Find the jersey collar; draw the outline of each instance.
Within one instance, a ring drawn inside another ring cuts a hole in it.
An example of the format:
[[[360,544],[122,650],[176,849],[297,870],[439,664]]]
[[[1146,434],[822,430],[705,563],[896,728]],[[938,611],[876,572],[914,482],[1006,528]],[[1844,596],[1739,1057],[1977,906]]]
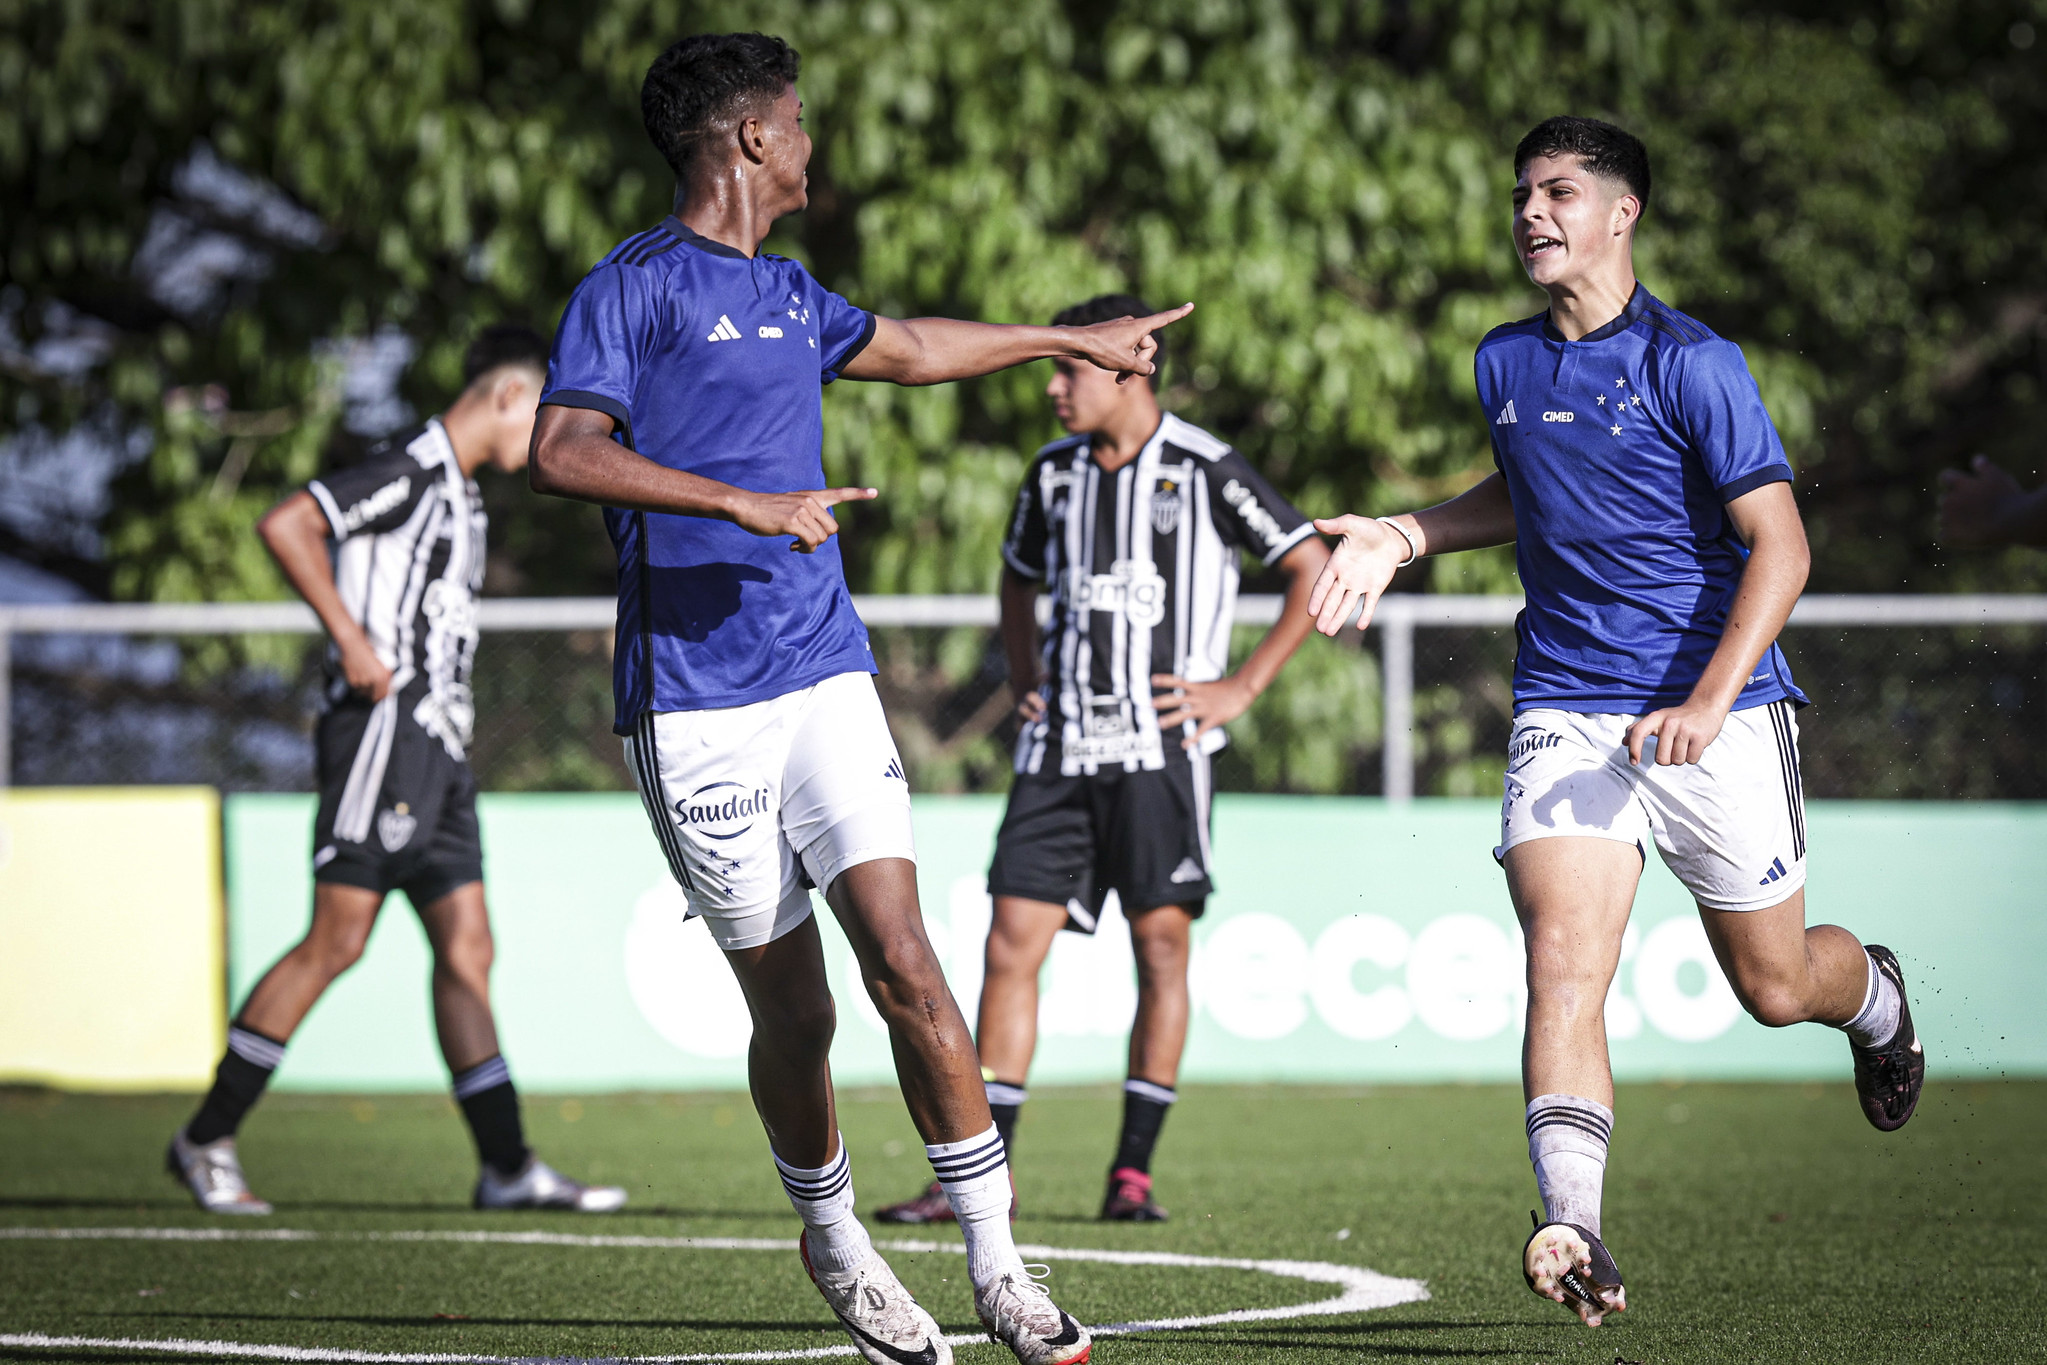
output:
[[[1644,315],[1654,298],[1638,282],[1627,304],[1619,315],[1600,327],[1577,339],[1577,344],[1595,343],[1618,335],[1632,327]],[[1555,343],[1567,341],[1554,324],[1546,309],[1542,315],[1542,327],[1545,338]]]
[[[661,227],[685,243],[709,254],[744,260],[751,259],[743,252],[726,244],[708,238],[694,231],[673,214],[661,220]]]

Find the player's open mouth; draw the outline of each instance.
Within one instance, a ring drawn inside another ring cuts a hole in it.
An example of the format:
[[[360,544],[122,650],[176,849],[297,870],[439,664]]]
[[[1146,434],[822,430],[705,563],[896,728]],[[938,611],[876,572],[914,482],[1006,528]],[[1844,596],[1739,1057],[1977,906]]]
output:
[[[1524,259],[1532,260],[1562,248],[1563,244],[1555,239],[1539,235],[1530,238],[1524,249]]]

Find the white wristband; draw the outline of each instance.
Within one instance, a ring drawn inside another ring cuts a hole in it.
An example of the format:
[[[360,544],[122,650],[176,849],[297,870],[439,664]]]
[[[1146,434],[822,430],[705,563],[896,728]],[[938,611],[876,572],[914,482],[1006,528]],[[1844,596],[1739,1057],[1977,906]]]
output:
[[[1410,555],[1396,568],[1405,568],[1414,563],[1420,556],[1420,546],[1415,536],[1396,520],[1390,517],[1378,517],[1377,520],[1397,531],[1407,543]]]

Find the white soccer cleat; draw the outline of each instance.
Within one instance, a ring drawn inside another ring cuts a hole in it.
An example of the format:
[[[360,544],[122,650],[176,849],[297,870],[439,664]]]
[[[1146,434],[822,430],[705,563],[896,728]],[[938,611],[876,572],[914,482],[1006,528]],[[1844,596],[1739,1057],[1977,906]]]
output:
[[[820,1277],[811,1262],[805,1241],[798,1242],[805,1271],[852,1339],[857,1351],[872,1365],[952,1365],[953,1353],[934,1319],[914,1299],[878,1253],[871,1253],[867,1261],[843,1283],[832,1283]]]
[[[597,1213],[615,1212],[627,1203],[627,1192],[623,1187],[588,1185],[565,1176],[534,1155],[516,1177],[505,1178],[486,1165],[481,1170],[471,1203],[478,1209],[555,1209]]]
[[[1538,1223],[1523,1251],[1524,1275],[1532,1292],[1571,1308],[1588,1327],[1599,1327],[1607,1313],[1626,1311],[1626,1301],[1620,1273],[1600,1238],[1584,1226],[1562,1222],[1544,1223]]]
[[[240,1165],[234,1136],[224,1137],[203,1146],[188,1141],[182,1128],[174,1137],[166,1153],[166,1171],[186,1186],[204,1212],[231,1215],[267,1215],[273,1212],[272,1205],[252,1194]]]
[[[1048,1292],[1026,1269],[1007,1272],[975,1291],[975,1304],[978,1316],[994,1341],[1011,1348],[1021,1365],[1080,1365],[1090,1359],[1091,1337],[1071,1316],[1055,1306]]]

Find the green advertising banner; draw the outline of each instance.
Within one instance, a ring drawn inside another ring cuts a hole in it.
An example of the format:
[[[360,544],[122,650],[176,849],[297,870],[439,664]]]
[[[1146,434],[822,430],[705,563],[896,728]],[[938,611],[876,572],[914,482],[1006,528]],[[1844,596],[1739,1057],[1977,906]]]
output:
[[[1491,849],[1498,832],[1494,802],[1223,796],[1214,817],[1218,891],[1198,927],[1186,1080],[1497,1080],[1517,1077],[1523,995],[1521,942]],[[537,1091],[742,1087],[749,1027],[739,993],[701,923],[687,921],[636,797],[628,794],[486,795],[481,810],[498,953],[494,989],[505,1052],[522,1087]],[[1817,803],[1809,812],[1809,914],[1900,952],[1935,1076],[2047,1075],[2047,999],[2031,978],[2047,958],[2047,807],[1988,804]],[[1848,1048],[1838,1033],[1814,1026],[1769,1031],[1744,1016],[1712,958],[1689,897],[1652,858],[1606,1010],[1615,1069],[1623,1077],[1843,1078]],[[432,1041],[425,940],[402,895],[391,897],[362,962],[330,991],[294,1039],[277,1084],[313,1090],[437,1090],[447,1082]],[[230,982],[234,1002],[303,931],[310,908],[310,797],[245,795],[227,798]],[[1128,936],[1113,912],[1093,938],[1062,933],[1045,972],[1035,1083],[1120,1079],[1135,990]],[[983,879],[1001,798],[917,798],[921,891],[932,938],[971,1022],[990,908]],[[833,1070],[843,1085],[893,1081],[885,1034],[856,981],[847,945],[825,910],[820,914],[840,1014]]]

